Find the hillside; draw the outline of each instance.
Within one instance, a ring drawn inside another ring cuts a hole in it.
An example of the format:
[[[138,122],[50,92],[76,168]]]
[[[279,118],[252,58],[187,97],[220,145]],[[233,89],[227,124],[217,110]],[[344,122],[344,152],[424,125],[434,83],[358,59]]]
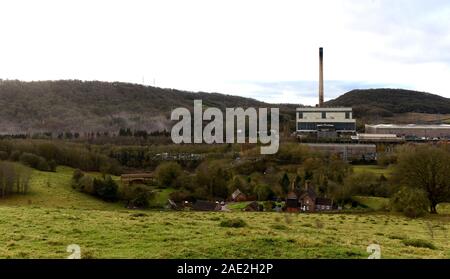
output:
[[[180,107],[193,107],[193,99],[202,99],[205,106],[212,106],[221,108],[230,107],[259,107],[268,105],[253,99],[215,93],[191,92],[116,82],[111,83],[107,82],[70,80],[27,82],[4,80],[0,80],[0,128],[1,134],[16,134],[21,133],[73,131],[79,132],[102,131],[110,131],[115,132],[122,128],[152,131],[170,129],[170,113],[173,108]],[[283,104],[282,111],[295,110]]]
[[[448,258],[450,245],[447,238],[449,227],[448,215],[411,219],[400,215],[383,212],[359,212],[336,214],[292,214],[284,215],[274,212],[208,212],[144,210],[131,210],[124,208],[122,203],[107,203],[74,190],[70,186],[73,169],[59,166],[56,172],[47,172],[33,171],[29,194],[13,196],[6,199],[0,199],[0,258],[50,258],[63,259],[70,255],[66,250],[68,245],[75,244],[80,245],[82,258],[278,258],[368,258],[366,247],[371,243],[379,243],[382,247],[383,258]],[[222,227],[221,222],[237,218],[244,220],[246,226],[239,228]],[[434,244],[434,249],[409,246],[405,243],[417,239]],[[376,205],[380,198],[359,197]],[[430,235],[430,228],[434,229]]]
[[[399,89],[369,89],[367,90],[353,90],[344,94],[333,100],[326,102],[326,106],[349,106],[353,107],[356,117],[368,117],[372,116],[383,117],[389,117],[395,114],[404,113],[444,114],[450,114],[450,99],[441,96],[423,92]]]

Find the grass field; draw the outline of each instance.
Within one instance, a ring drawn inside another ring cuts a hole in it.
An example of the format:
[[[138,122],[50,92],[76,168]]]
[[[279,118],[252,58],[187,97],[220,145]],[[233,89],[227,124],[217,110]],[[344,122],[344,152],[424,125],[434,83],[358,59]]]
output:
[[[352,199],[363,205],[364,205],[371,209],[376,210],[383,210],[387,208],[389,203],[389,199],[388,198],[376,197],[355,196],[354,196]]]
[[[353,168],[354,173],[369,172],[376,174],[377,175],[384,175],[385,177],[389,177],[393,171],[389,168],[376,165],[354,165]]]
[[[383,258],[450,258],[449,218],[418,219],[413,220],[400,216],[377,214],[354,215],[257,213],[239,212],[227,213],[171,212],[105,211],[97,210],[55,209],[31,207],[0,207],[0,254],[2,258],[67,258],[66,246],[73,243],[80,245],[83,257],[92,258],[367,258],[366,247],[373,242],[381,245]],[[240,218],[248,224],[242,228],[224,228],[219,225],[221,221],[232,218]],[[419,239],[435,245],[435,249],[413,247],[405,245],[402,241]]]
[[[0,258],[65,258],[70,254],[65,251],[68,244],[79,244],[83,258],[368,258],[366,247],[374,242],[381,246],[383,258],[450,258],[450,215],[429,216],[419,219],[411,219],[391,213],[315,214],[295,214],[260,212],[175,212],[126,210],[121,203],[107,203],[73,190],[70,186],[72,169],[59,167],[56,173],[46,173],[34,171],[30,195],[12,197],[0,201]],[[240,218],[247,224],[241,228],[221,227],[221,221]],[[362,197],[362,201],[377,206],[381,201],[376,199]],[[162,202],[167,192],[163,190],[157,202]],[[448,205],[441,205],[442,209],[450,208]],[[410,245],[430,247],[415,247]]]

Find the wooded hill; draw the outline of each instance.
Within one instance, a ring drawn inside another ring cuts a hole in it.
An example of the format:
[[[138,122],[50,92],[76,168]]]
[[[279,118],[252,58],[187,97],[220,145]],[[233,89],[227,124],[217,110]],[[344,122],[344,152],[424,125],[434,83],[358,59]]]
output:
[[[450,114],[450,99],[441,96],[423,92],[399,89],[368,89],[366,90],[353,90],[344,94],[333,100],[326,102],[326,106],[348,106],[353,107],[356,117],[378,116],[383,117],[388,117],[398,113],[408,113],[413,112],[417,113],[440,114]]]
[[[156,131],[169,130],[171,125],[170,116],[172,109],[179,107],[192,108],[194,99],[202,99],[204,107],[218,107],[222,109],[226,107],[270,107],[270,105],[253,99],[216,93],[192,92],[138,85],[129,83],[69,80],[26,82],[11,80],[0,80],[0,104],[2,108],[0,112],[0,134],[12,134],[42,132],[56,132],[73,131],[80,132],[103,131],[116,132],[122,128],[128,128],[136,130]],[[295,106],[281,105],[282,118],[294,118]],[[287,116],[288,112],[292,116]]]

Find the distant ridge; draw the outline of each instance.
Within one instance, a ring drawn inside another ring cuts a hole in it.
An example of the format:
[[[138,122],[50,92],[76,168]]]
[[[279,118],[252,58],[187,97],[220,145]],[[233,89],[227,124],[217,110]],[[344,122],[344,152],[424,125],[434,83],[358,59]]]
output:
[[[418,113],[441,114],[450,114],[450,99],[438,95],[422,92],[400,89],[364,89],[366,90],[356,89],[348,92],[336,98],[325,103],[326,106],[350,106],[354,108],[355,114],[357,117],[374,115],[383,116],[391,116],[396,113],[406,113],[413,112]]]
[[[216,93],[192,92],[154,87],[128,83],[70,80],[25,82],[14,80],[0,80],[0,134],[13,134],[22,133],[45,132],[78,131],[78,132],[117,131],[122,128],[151,131],[169,129],[171,125],[170,116],[172,109],[179,107],[192,108],[194,99],[202,99],[205,107],[213,106],[221,108],[230,107],[269,107],[274,106],[253,99]],[[281,119],[290,118],[286,115],[287,111],[293,115],[289,117],[294,120],[295,105],[280,105]]]

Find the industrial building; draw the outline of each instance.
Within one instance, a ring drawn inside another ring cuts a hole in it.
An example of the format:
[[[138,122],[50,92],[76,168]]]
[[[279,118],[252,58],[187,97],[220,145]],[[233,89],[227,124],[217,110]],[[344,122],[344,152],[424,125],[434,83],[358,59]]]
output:
[[[401,143],[405,142],[405,137],[396,135],[397,134],[369,134],[365,133],[365,134],[358,133],[357,135],[353,136],[351,136],[351,139],[356,142],[363,143]]]
[[[353,117],[352,108],[345,108],[341,107],[337,108],[323,107],[324,99],[323,70],[323,48],[319,48],[319,103],[317,107],[311,108],[297,108],[296,113],[296,130],[298,135],[301,136],[317,135],[319,138],[323,137],[327,138],[336,137],[345,134],[354,134],[356,131],[356,121]]]
[[[446,124],[435,124],[431,125],[423,124],[409,124],[405,125],[397,124],[385,124],[369,125],[365,124],[365,133],[372,134],[392,134],[409,139],[450,139],[450,125]]]
[[[323,48],[319,48],[319,53],[319,103],[316,107],[296,108],[296,131],[299,138],[308,137],[319,140],[324,139],[325,141],[332,140],[345,134],[350,136],[344,138],[347,142],[351,140],[350,135],[356,135],[356,119],[353,118],[353,112],[351,107],[324,107],[323,64]],[[361,143],[303,143],[313,151],[331,155],[336,155],[346,161],[371,161],[376,160],[376,156],[377,152],[375,144],[365,144]]]
[[[342,159],[346,161],[371,161],[376,160],[376,156],[377,152],[375,144],[329,144],[309,143],[311,144],[306,144],[311,150],[321,152],[330,155],[332,154],[337,155]]]
[[[307,133],[334,132],[338,135],[342,133],[348,133],[353,134],[356,130],[356,121],[353,117],[352,108],[330,108],[319,107],[315,108],[297,108],[296,112],[297,124],[297,133]]]

